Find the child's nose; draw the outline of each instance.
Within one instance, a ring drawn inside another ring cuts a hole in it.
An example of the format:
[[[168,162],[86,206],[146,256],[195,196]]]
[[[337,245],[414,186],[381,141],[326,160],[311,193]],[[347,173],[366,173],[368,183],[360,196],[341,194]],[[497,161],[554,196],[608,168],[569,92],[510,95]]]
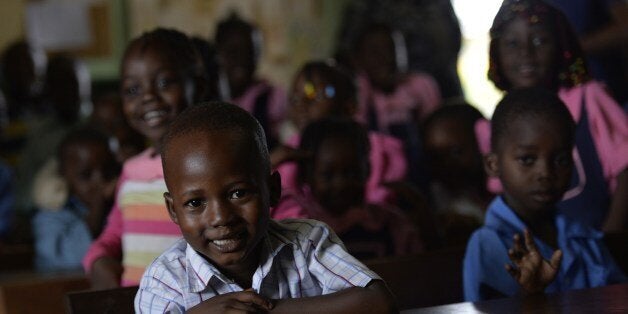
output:
[[[154,100],[156,95],[155,92],[156,92],[156,88],[152,85],[154,84],[146,84],[145,89],[144,87],[144,92],[142,95],[142,100],[144,103],[149,102]]]
[[[205,220],[209,226],[214,228],[224,226],[230,225],[233,221],[235,217],[233,209],[225,202],[219,200],[215,200],[210,202],[210,210],[206,211],[206,215]]]

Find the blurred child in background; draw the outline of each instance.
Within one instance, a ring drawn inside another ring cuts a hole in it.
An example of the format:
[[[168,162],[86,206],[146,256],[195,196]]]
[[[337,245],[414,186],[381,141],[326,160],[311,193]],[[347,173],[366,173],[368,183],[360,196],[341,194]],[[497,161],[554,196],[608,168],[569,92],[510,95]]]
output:
[[[308,157],[305,153],[295,149],[299,146],[300,134],[309,123],[323,118],[332,117],[352,118],[357,109],[357,93],[355,84],[351,76],[336,65],[320,61],[307,62],[296,74],[292,87],[288,115],[291,123],[295,126],[298,132],[289,138],[285,146],[281,146],[271,152],[271,161],[281,174],[283,189],[292,189],[297,186],[296,177],[296,163],[284,161],[296,161]],[[382,183],[404,180],[407,173],[407,163],[402,142],[395,138],[376,131],[369,131],[368,136],[370,147],[369,155],[370,169],[367,185],[366,198],[371,202],[384,202],[390,196],[390,192]]]
[[[262,41],[261,32],[251,24],[243,20],[234,13],[226,19],[220,22],[217,27],[214,39],[216,46],[217,57],[219,68],[219,74],[218,89],[222,100],[229,101],[243,108],[255,116],[264,128],[269,146],[271,150],[279,141],[279,128],[285,117],[286,105],[286,96],[283,90],[270,84],[263,80],[256,78],[255,73],[262,51]]]
[[[82,260],[90,244],[101,232],[113,201],[115,187],[120,168],[113,153],[109,147],[109,140],[104,134],[92,129],[82,128],[71,132],[63,139],[58,148],[57,159],[58,171],[67,186],[67,191],[64,204],[59,208],[39,208],[39,212],[33,218],[33,230],[35,241],[36,265],[39,270],[57,270],[79,268]]]
[[[124,163],[116,192],[114,205],[109,215],[106,227],[98,238],[93,242],[83,260],[83,265],[91,279],[93,288],[112,288],[121,285],[137,285],[146,266],[181,236],[179,228],[168,218],[162,194],[166,190],[160,156],[161,141],[170,124],[183,109],[203,98],[205,84],[201,61],[188,36],[176,30],[159,28],[133,39],[127,47],[121,63],[121,94],[124,114],[130,126],[150,141],[150,147]]]
[[[480,153],[474,131],[475,123],[484,117],[478,110],[467,104],[442,106],[428,116],[423,125],[422,132],[426,162],[424,166],[429,174],[429,188],[428,193],[431,207],[436,213],[440,221],[439,225],[446,245],[465,245],[471,232],[483,224],[485,209],[492,197],[485,187],[486,176],[484,171],[482,154]]]
[[[360,259],[416,253],[423,249],[417,229],[399,208],[391,204],[375,204],[368,201],[365,194],[370,170],[369,159],[369,143],[366,129],[360,124],[350,119],[336,117],[319,120],[310,124],[303,132],[299,149],[310,154],[310,158],[300,161],[298,171],[299,191],[290,202],[285,201],[283,206],[299,206],[307,211],[310,217],[325,222],[338,234],[350,253]]]
[[[122,163],[128,159],[140,153],[144,150],[146,145],[144,137],[129,125],[124,116],[121,99],[118,93],[107,93],[95,98],[93,104],[93,110],[89,118],[90,126],[99,130],[109,137],[110,145],[115,155],[118,162]]]

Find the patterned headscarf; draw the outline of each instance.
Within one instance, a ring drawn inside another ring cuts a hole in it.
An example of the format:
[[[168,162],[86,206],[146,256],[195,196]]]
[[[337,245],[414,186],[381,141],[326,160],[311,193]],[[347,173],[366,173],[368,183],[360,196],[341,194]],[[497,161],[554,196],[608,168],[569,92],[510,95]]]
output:
[[[530,24],[542,24],[549,28],[554,37],[557,55],[555,59],[558,63],[555,67],[558,73],[554,81],[561,87],[572,87],[580,84],[588,80],[589,76],[583,53],[577,38],[565,16],[557,9],[541,0],[504,0],[493,22],[490,32],[491,41],[489,51],[489,66],[488,77],[500,90],[507,90],[511,89],[511,84],[504,76],[499,66],[498,42],[508,24],[517,18],[523,18]]]

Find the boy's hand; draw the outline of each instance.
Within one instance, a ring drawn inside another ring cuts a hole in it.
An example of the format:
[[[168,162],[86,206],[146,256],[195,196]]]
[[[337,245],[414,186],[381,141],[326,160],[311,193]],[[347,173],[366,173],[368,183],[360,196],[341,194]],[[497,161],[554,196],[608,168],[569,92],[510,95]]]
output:
[[[215,296],[205,301],[190,309],[187,313],[263,313],[269,311],[273,308],[272,302],[264,297],[258,294],[251,289],[239,292],[234,292]]]
[[[514,245],[508,252],[509,257],[514,265],[506,264],[505,267],[509,273],[522,287],[525,292],[529,294],[543,292],[548,285],[553,281],[559,269],[562,256],[562,251],[556,250],[552,255],[550,261],[544,260],[542,256],[539,252],[528,229],[524,230],[525,242],[522,246],[520,234],[514,234]]]

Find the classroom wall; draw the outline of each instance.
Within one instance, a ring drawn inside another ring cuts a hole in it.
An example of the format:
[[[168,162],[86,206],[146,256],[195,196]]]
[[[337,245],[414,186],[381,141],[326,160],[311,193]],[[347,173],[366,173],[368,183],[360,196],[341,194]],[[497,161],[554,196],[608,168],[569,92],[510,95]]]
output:
[[[24,28],[22,20],[22,14],[24,7],[25,0],[1,0],[0,7],[0,51],[4,50],[7,45],[23,36]]]
[[[265,42],[258,72],[262,76],[279,85],[287,88],[296,69],[309,59],[328,57],[333,51],[342,11],[348,0],[188,0],[184,1],[166,0],[39,0],[43,1],[86,1],[94,3],[105,3],[107,7],[107,26],[99,25],[95,27],[109,29],[112,48],[108,56],[85,56],[88,66],[95,81],[109,81],[117,78],[119,60],[121,53],[129,39],[158,26],[177,28],[189,34],[209,38],[213,37],[217,21],[236,11],[243,17],[252,21],[261,29]],[[0,0],[0,51],[13,41],[22,37],[24,33],[23,18],[27,0]]]

